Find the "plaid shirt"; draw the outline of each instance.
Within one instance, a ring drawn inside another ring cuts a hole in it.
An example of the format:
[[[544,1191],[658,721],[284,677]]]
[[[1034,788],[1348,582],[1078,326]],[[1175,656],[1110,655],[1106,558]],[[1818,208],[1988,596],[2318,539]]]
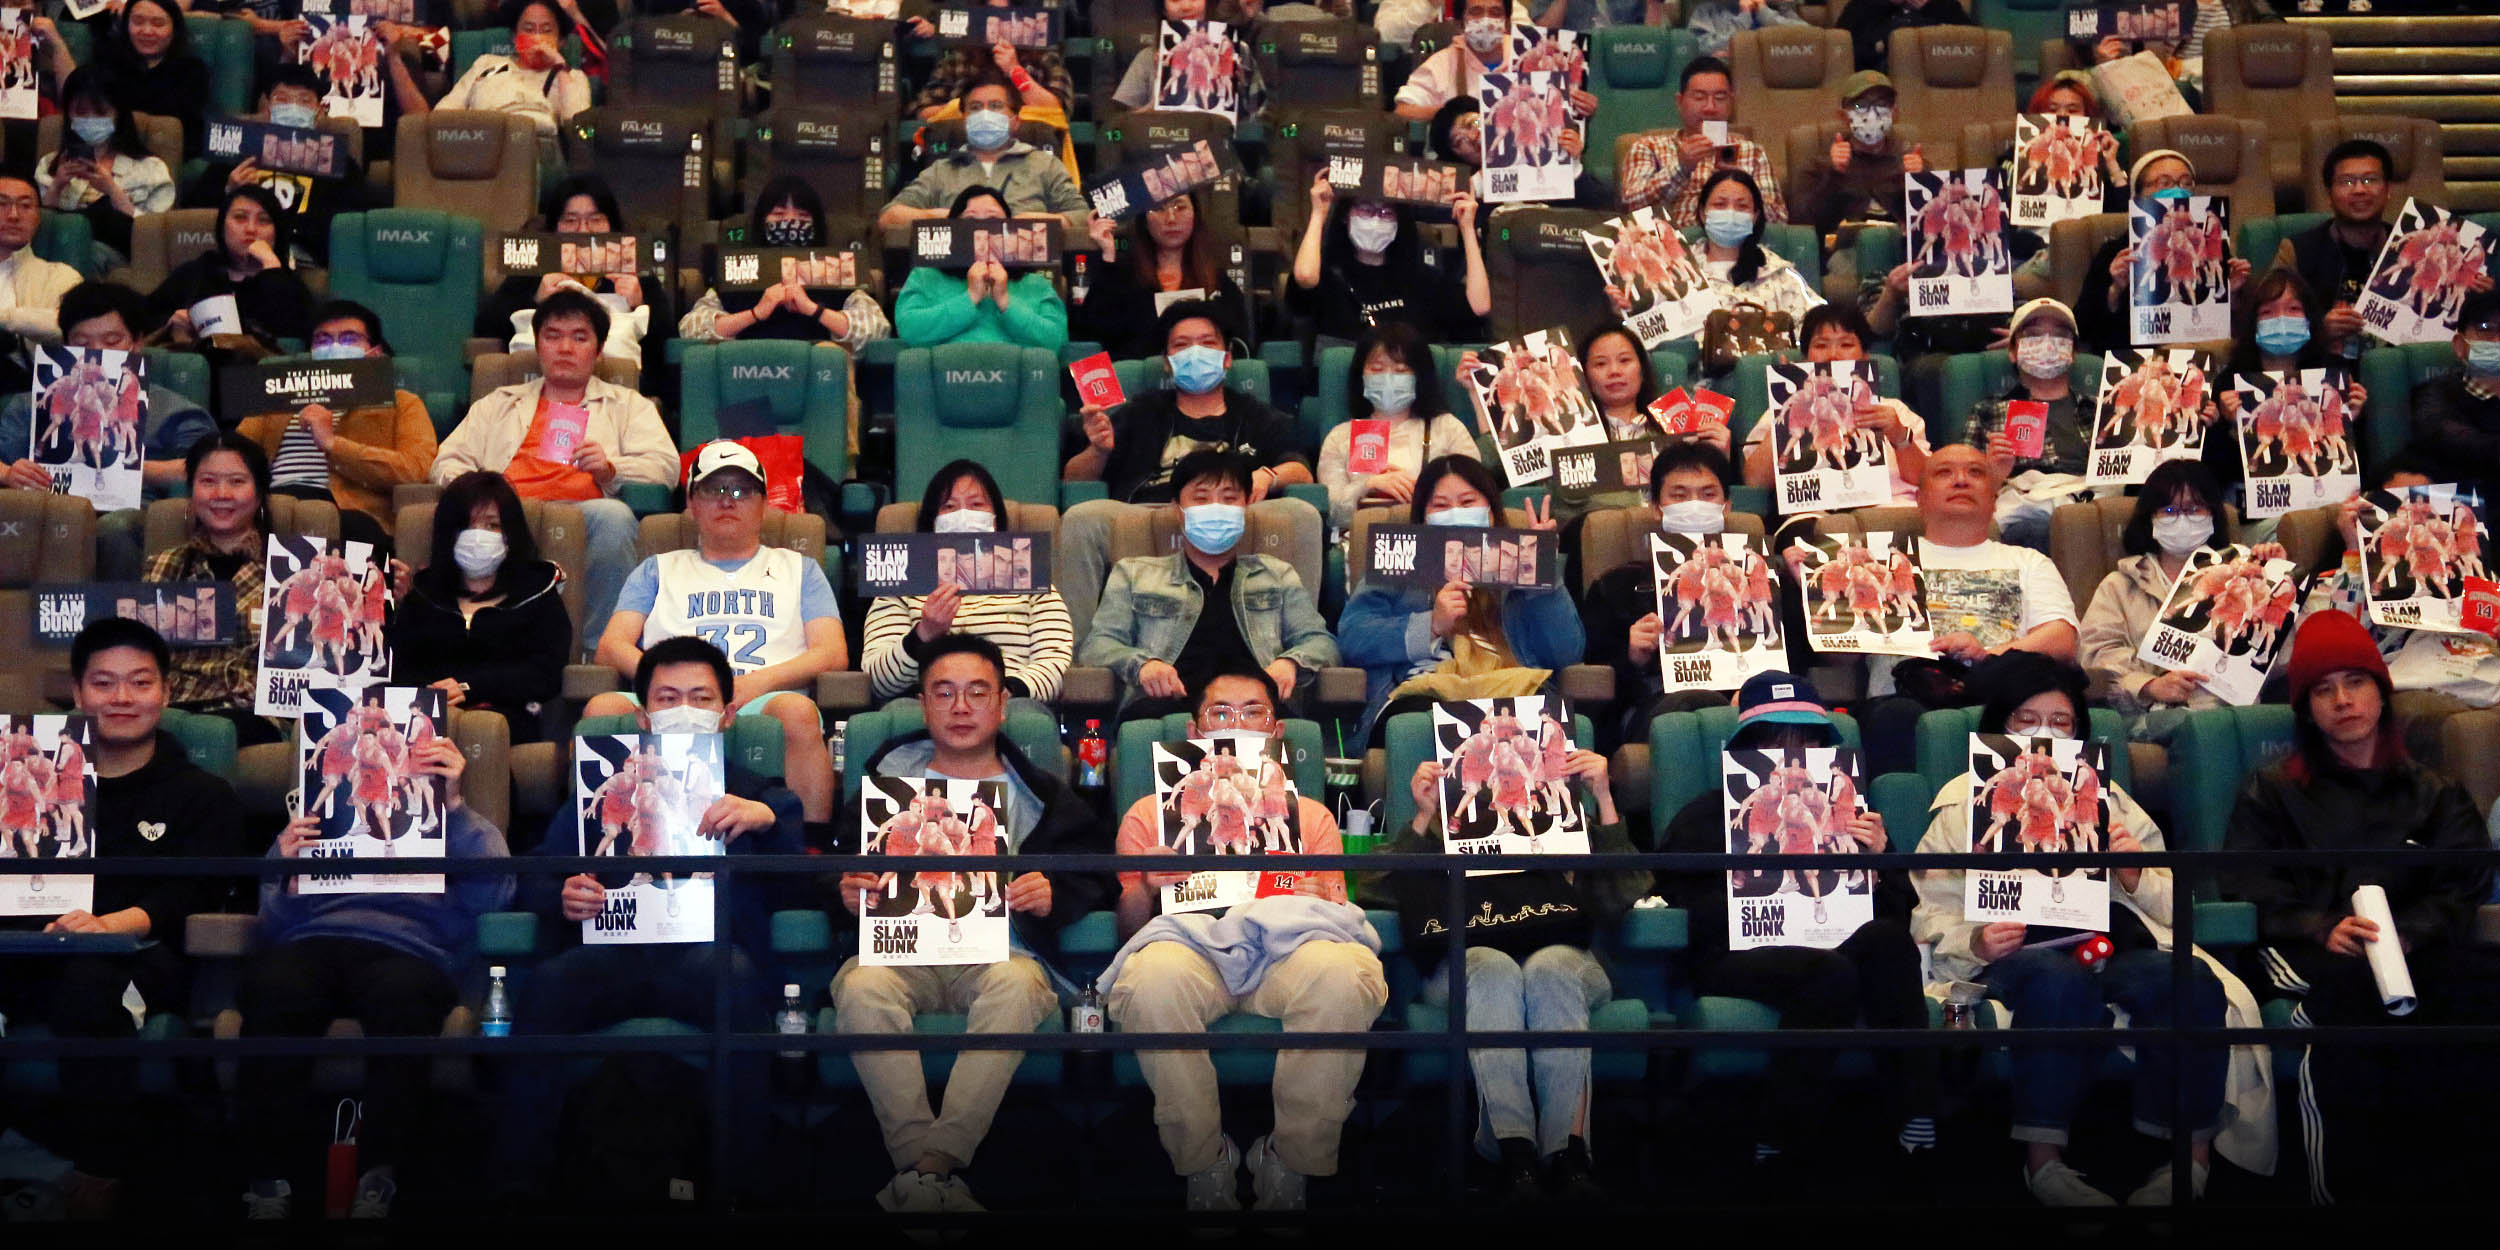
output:
[[[1716,148],[1688,169],[1680,163],[1677,147],[1683,131],[1663,130],[1640,135],[1631,146],[1621,179],[1623,209],[1658,206],[1678,229],[1698,227],[1701,223],[1700,201],[1703,188],[1720,164]],[[1729,136],[1735,155],[1731,164],[1752,176],[1761,192],[1766,220],[1774,224],[1788,221],[1776,174],[1764,150],[1748,138]]]
[[[198,647],[174,649],[172,669],[167,675],[168,703],[184,707],[227,705],[248,712],[255,704],[260,627],[256,618],[262,603],[265,566],[258,551],[230,579],[235,592],[240,641],[226,648]],[[186,544],[157,553],[145,562],[142,581],[170,583],[220,580],[208,564],[213,550],[196,538]]]

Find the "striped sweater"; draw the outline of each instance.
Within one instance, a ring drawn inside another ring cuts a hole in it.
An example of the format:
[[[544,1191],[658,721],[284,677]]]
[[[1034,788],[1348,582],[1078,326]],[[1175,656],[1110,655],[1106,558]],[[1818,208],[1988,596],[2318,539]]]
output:
[[[963,597],[954,618],[953,630],[982,636],[999,647],[1007,664],[1007,677],[1021,684],[1030,698],[1054,700],[1073,657],[1073,629],[1065,602],[1055,590],[1036,595],[983,594]],[[871,679],[874,698],[883,702],[917,690],[921,670],[913,627],[920,620],[921,596],[877,597],[867,616],[861,666]]]

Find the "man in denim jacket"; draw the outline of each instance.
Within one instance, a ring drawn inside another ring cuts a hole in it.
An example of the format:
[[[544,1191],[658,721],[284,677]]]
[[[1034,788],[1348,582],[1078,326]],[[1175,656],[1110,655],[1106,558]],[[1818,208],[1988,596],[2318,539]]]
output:
[[[1245,663],[1267,671],[1288,700],[1309,674],[1336,663],[1339,652],[1310,594],[1288,562],[1266,555],[1235,553],[1245,531],[1253,461],[1237,453],[1201,449],[1184,457],[1174,468],[1184,540],[1178,553],[1124,559],[1112,568],[1077,661],[1111,669],[1122,683],[1123,720],[1192,711],[1190,700],[1211,673]],[[1230,600],[1231,612],[1203,611],[1211,594]]]

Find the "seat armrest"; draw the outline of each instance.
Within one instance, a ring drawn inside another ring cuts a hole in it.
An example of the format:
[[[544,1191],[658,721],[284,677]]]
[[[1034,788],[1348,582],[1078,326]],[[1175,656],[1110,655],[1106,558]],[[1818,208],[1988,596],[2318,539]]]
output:
[[[194,959],[235,958],[249,953],[254,947],[258,925],[258,914],[234,913],[196,913],[187,918],[184,937],[184,953]]]
[[[1319,671],[1315,697],[1322,707],[1361,707],[1366,701],[1366,674],[1363,669],[1343,666],[1332,666]]]
[[[654,483],[630,482],[619,488],[616,498],[627,504],[637,518],[671,511],[674,492],[672,487]]]
[[[597,664],[567,664],[563,674],[563,697],[570,702],[583,702],[599,694],[619,691],[623,685],[621,677],[612,668]]]
[[[2482,945],[2500,945],[2500,905],[2486,904],[2478,908],[2475,921],[2475,941]]]
[[[1590,664],[1574,664],[1565,668],[1561,675],[1561,689],[1564,698],[1575,708],[1611,705],[1615,699],[1617,673],[1611,666]]]
[[[1089,666],[1072,666],[1066,670],[1062,682],[1059,702],[1064,707],[1107,708],[1116,702],[1118,693],[1116,680],[1109,669]]]
[[[820,674],[816,680],[814,698],[820,709],[845,715],[868,710],[874,705],[869,676],[853,669]]]
[[[296,787],[299,775],[292,741],[280,743],[266,743],[240,748],[236,758],[236,775],[233,779],[235,791],[247,811],[287,815],[287,793]]]
[[[491,958],[520,958],[532,955],[537,951],[539,918],[536,913],[524,911],[500,911],[481,914],[477,921],[477,945],[480,956]]]
[[[1394,911],[1367,907],[1364,911],[1365,918],[1380,940],[1380,954],[1386,956],[1403,952],[1403,933],[1398,914]]]
[[[2196,945],[2213,948],[2242,947],[2256,944],[2259,936],[2258,917],[2254,903],[2207,900],[2194,903]],[[2485,907],[2486,919],[2496,909]]]
[[[568,745],[556,742],[540,742],[513,746],[509,752],[513,810],[517,815],[524,813],[541,816],[560,810],[568,800],[570,791],[570,758]]]
[[[1627,951],[1652,952],[1671,952],[1685,950],[1689,944],[1690,913],[1680,908],[1668,907],[1649,908],[1635,907],[1623,916],[1620,934],[1622,948]]]

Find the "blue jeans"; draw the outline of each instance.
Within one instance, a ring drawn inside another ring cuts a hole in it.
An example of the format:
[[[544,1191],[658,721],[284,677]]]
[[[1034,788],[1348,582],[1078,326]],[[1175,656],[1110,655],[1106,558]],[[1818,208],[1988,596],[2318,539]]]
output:
[[[2068,949],[2024,949],[1990,966],[1985,977],[1990,995],[2013,1010],[2013,1028],[2088,1028],[2109,1025],[2112,1005],[2126,1012],[2132,1028],[2156,1029],[2172,1024],[2172,954],[2144,949],[2117,954],[2097,972],[2078,963]],[[2170,1136],[2175,1081],[2186,1081],[2190,1134],[2206,1139],[2219,1123],[2228,1059],[2228,1048],[2217,1044],[2175,1048],[2162,1042],[2136,1046],[2133,1105],[2136,1128],[2160,1139]],[[2088,1046],[2019,1046],[2011,1048],[2014,1139],[2063,1146],[2103,1047]],[[2181,1023],[2189,1027],[2220,1027],[2227,1007],[2220,981],[2200,962],[2192,964]]]
[[[1533,1139],[1541,1157],[1559,1153],[1575,1135],[1585,1140],[1591,1058],[1588,1049],[1476,1049],[1468,1052],[1480,1109],[1476,1148],[1488,1158],[1497,1157],[1500,1138]],[[1611,986],[1607,974],[1588,950],[1555,944],[1536,951],[1523,962],[1499,950],[1474,945],[1467,949],[1467,1028],[1485,1030],[1587,1030],[1591,1010],[1610,1000]],[[1449,999],[1446,963],[1423,989],[1426,1002],[1446,1006]]]
[[[578,502],[584,520],[585,542],[583,650],[594,654],[608,619],[615,609],[625,578],[640,564],[639,521],[625,502],[610,498]]]

